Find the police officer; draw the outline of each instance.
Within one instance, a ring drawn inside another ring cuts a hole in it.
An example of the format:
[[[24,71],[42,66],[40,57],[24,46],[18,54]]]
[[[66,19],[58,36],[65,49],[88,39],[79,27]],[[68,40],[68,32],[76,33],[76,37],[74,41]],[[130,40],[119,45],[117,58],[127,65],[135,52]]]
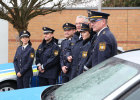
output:
[[[91,34],[93,33],[90,33],[90,28],[88,24],[86,24],[82,23],[81,26],[82,26],[80,31],[83,39],[82,44],[81,51],[78,52],[80,52],[79,56],[79,60],[77,68],[77,75],[81,74],[83,71],[84,66],[87,61],[88,60],[90,55],[88,53],[91,47],[91,42],[92,38]]]
[[[58,45],[55,42],[53,38],[53,36],[54,30],[50,28],[46,27],[43,27],[44,34],[44,38],[42,43],[39,46],[36,53],[36,65],[38,66],[39,74],[39,85],[42,86],[47,85],[51,85],[56,84],[56,80],[58,77],[60,66],[59,63],[60,65],[59,60],[60,60],[59,57],[60,50]]]
[[[77,62],[79,61],[78,57],[80,52],[79,52],[81,48],[82,44],[82,38],[80,32],[81,28],[81,24],[83,23],[88,24],[88,20],[87,17],[83,16],[77,16],[76,19],[75,23],[76,25],[76,31],[71,40],[71,45],[69,47],[67,54],[67,58],[70,63],[71,61],[71,72],[70,79],[72,79],[77,76],[77,69],[78,63]]]
[[[61,46],[61,47],[60,62],[62,70],[62,82],[64,83],[69,81],[70,79],[70,73],[71,69],[70,66],[70,62],[68,62],[66,54],[68,49],[70,45],[70,41],[72,37],[76,31],[76,26],[70,23],[65,23],[63,26],[64,31],[64,35],[66,39],[62,41]]]
[[[27,31],[23,31],[20,33],[20,37],[19,35],[22,45],[18,47],[14,58],[14,67],[16,72],[17,78],[17,88],[19,89],[24,88],[28,88],[30,83],[31,78],[33,74],[32,70],[32,66],[34,58],[34,49],[30,46],[32,45],[30,41],[30,33]]]
[[[117,54],[117,44],[116,40],[114,36],[109,29],[107,25],[107,21],[108,17],[110,14],[104,13],[102,12],[90,11],[88,15],[90,15],[89,18],[91,26],[94,29],[92,30],[98,33],[96,33],[97,35],[97,39],[95,41],[94,47],[91,53],[91,55],[90,59],[86,65],[85,64],[84,69],[88,70],[86,69],[88,69],[90,64],[92,65],[92,67],[109,58]]]

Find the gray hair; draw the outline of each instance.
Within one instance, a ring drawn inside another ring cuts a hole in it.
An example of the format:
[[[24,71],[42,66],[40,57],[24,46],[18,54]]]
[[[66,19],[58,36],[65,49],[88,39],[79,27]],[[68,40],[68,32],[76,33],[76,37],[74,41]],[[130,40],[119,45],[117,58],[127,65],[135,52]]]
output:
[[[80,15],[76,17],[76,19],[79,18],[83,18],[86,24],[87,22],[88,24],[88,18],[86,16]]]

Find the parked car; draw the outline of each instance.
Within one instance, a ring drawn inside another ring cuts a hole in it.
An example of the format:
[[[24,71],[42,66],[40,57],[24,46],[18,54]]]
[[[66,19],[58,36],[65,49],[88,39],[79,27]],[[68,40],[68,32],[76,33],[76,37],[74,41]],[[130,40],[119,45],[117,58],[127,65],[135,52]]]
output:
[[[17,84],[15,83],[17,83],[16,80],[16,73],[15,72],[13,63],[8,63],[6,64],[0,64],[0,91],[8,91],[13,90],[17,88]],[[38,75],[37,66],[33,65],[35,66],[32,66],[33,70],[33,75],[32,79],[31,86],[32,87],[38,86],[39,83],[37,75]]]
[[[139,100],[140,96],[140,50],[135,50],[137,51],[132,51],[120,54],[113,57],[99,64],[68,82],[62,85],[47,86],[41,87],[29,88],[25,89],[21,89],[13,91],[1,92],[0,95],[0,100],[7,100],[11,99],[10,96],[14,100],[25,100],[29,99],[36,100],[42,99],[43,100]]]
[[[17,89],[16,74],[15,72],[13,63],[8,63],[4,64],[0,64],[0,92],[3,91],[8,91],[12,90]],[[39,86],[38,74],[37,67],[35,64],[35,61],[34,64],[32,67],[33,71],[33,75],[31,83],[31,87],[35,87]],[[61,41],[62,43],[63,39],[59,39],[58,41],[58,45],[61,46]],[[58,79],[57,83],[61,83],[61,77],[58,77]]]
[[[69,82],[61,86],[53,86],[48,88],[44,90],[41,96],[42,100],[139,100],[140,98],[140,50],[135,50],[137,51],[132,51],[117,55],[99,64],[88,71],[75,78]]]

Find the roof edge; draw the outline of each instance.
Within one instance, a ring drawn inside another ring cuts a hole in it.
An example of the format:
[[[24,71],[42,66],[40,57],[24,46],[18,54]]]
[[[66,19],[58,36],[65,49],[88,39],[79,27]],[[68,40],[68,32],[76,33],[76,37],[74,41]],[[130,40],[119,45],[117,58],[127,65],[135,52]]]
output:
[[[119,10],[130,9],[130,10],[133,9],[131,10],[136,9],[140,9],[140,7],[102,7],[103,11],[105,9],[112,9],[117,10],[115,9]],[[84,10],[93,9],[97,10],[99,8],[95,7],[67,7],[64,9],[69,10],[81,10],[86,9]]]

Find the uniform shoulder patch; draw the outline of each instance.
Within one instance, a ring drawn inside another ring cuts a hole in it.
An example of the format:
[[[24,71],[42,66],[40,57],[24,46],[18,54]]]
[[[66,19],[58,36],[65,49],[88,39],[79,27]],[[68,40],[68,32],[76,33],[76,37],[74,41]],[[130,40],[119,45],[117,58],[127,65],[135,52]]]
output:
[[[59,50],[54,50],[54,56],[57,56],[59,52],[57,51]]]
[[[34,53],[30,53],[30,58],[34,58]]]
[[[106,43],[104,42],[100,42],[99,45],[99,49],[100,51],[104,51],[106,48]]]
[[[82,54],[83,59],[84,58],[87,57],[87,53],[89,53],[87,51],[83,51]]]

